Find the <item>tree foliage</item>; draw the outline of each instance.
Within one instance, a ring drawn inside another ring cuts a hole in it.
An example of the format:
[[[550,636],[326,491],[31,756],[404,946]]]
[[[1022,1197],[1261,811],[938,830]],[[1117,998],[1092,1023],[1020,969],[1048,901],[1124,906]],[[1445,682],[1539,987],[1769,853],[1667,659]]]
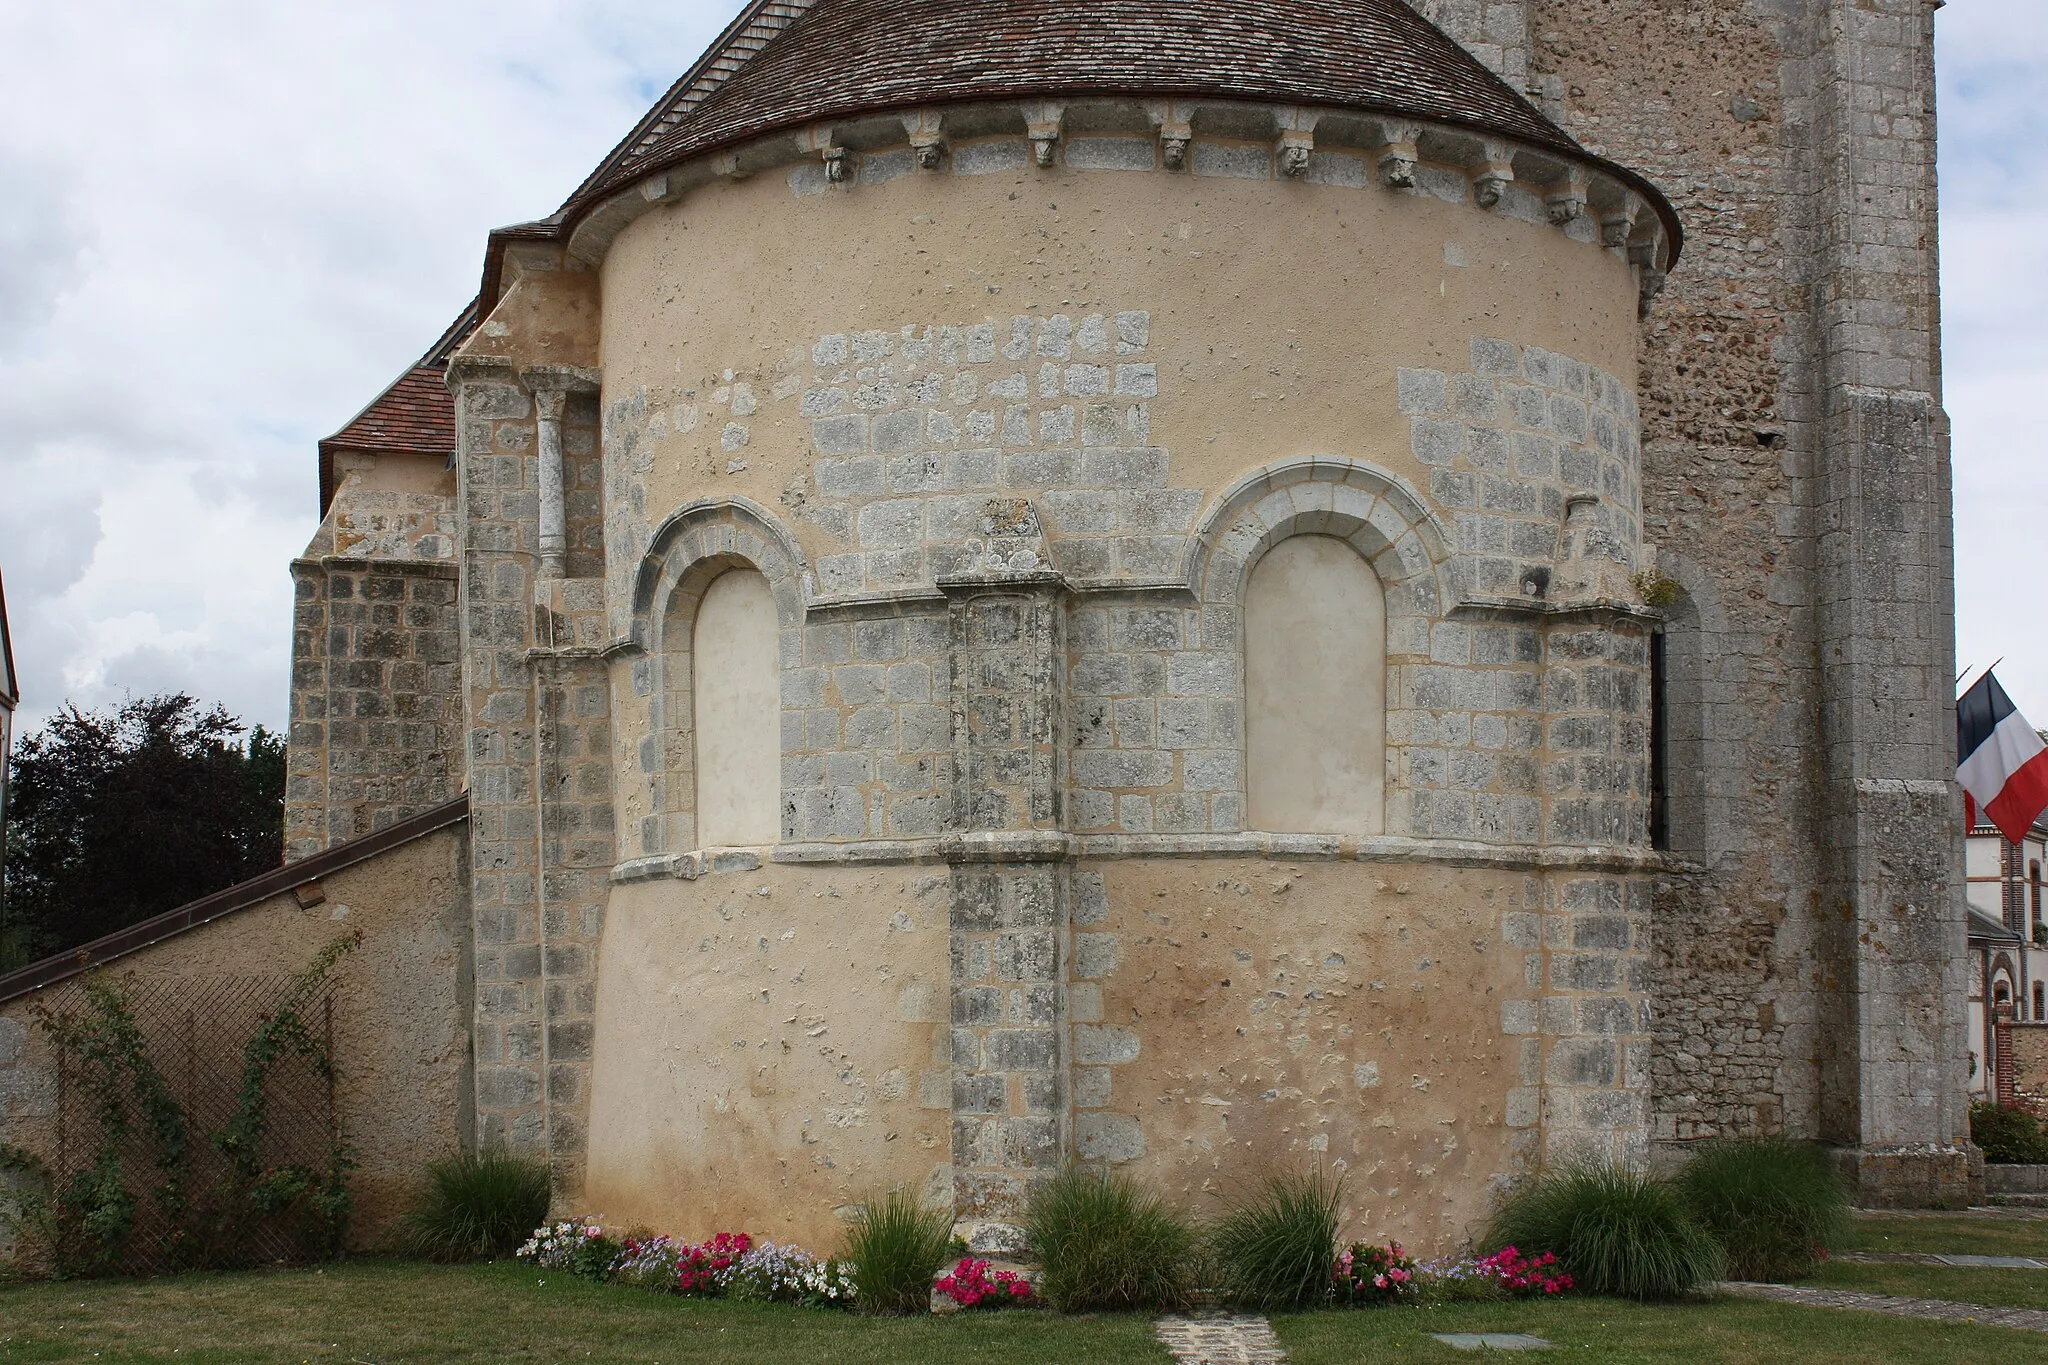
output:
[[[0,937],[0,970],[68,949],[275,867],[281,862],[285,743],[259,726],[250,730],[218,704],[209,709],[182,692],[130,700],[117,708],[87,711],[69,705],[41,730],[18,741],[12,764],[6,856],[6,933]]]

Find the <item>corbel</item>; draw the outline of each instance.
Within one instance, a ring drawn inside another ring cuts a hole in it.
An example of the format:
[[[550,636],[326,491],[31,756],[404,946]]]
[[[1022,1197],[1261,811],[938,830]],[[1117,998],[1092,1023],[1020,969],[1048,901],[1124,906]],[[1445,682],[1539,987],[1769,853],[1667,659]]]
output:
[[[828,124],[818,124],[806,129],[806,135],[811,149],[819,154],[825,169],[828,183],[838,184],[846,182],[851,172],[852,158],[850,150],[837,141],[835,128]]]
[[[715,175],[737,181],[749,178],[752,172],[740,166],[737,151],[715,154],[711,159],[712,169]]]
[[[1382,119],[1379,123],[1380,150],[1376,161],[1383,182],[1391,188],[1406,189],[1415,187],[1418,156],[1417,143],[1420,133],[1419,125],[1411,122]]]
[[[1512,162],[1513,148],[1510,143],[1484,138],[1481,142],[1483,164],[1474,175],[1474,194],[1476,203],[1483,208],[1493,208],[1499,204],[1507,186],[1515,180]]]
[[[1184,111],[1171,101],[1149,106],[1148,113],[1160,143],[1162,165],[1169,171],[1179,171],[1185,168],[1188,148],[1192,139],[1190,111]]]
[[[1666,255],[1662,226],[1653,219],[1653,224],[1647,233],[1630,241],[1627,250],[1629,262],[1637,274],[1639,290],[1639,316],[1647,318],[1655,298],[1662,293],[1667,281],[1667,274],[1663,267]]]
[[[1588,183],[1584,170],[1573,165],[1562,178],[1549,187],[1545,201],[1549,219],[1555,225],[1564,226],[1584,215],[1588,200]]]
[[[645,201],[652,204],[670,203],[681,197],[682,187],[677,177],[667,174],[659,174],[642,181],[639,187],[639,192]]]
[[[1624,191],[1618,204],[1603,211],[1600,218],[1601,242],[1602,247],[1626,252],[1636,223],[1644,207],[1642,199],[1631,191]]]
[[[937,111],[929,109],[916,109],[900,116],[919,168],[926,170],[937,170],[941,164],[945,151],[942,129],[943,116]]]
[[[1034,101],[1023,104],[1027,127],[1027,135],[1032,143],[1035,163],[1040,169],[1054,166],[1057,146],[1061,139],[1064,110],[1064,104],[1044,101]]]
[[[1281,114],[1281,131],[1275,146],[1276,162],[1282,175],[1291,178],[1306,177],[1314,147],[1314,129],[1317,119],[1317,114],[1297,109],[1286,109]]]

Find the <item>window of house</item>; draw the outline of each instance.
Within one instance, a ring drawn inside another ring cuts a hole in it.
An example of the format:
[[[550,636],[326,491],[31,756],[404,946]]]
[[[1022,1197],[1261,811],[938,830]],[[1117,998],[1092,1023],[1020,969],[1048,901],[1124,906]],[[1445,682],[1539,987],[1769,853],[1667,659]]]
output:
[[[766,577],[752,569],[731,569],[710,582],[697,609],[692,641],[692,675],[697,845],[703,847],[776,843],[780,830],[780,659],[776,606]]]
[[[1244,601],[1246,761],[1246,821],[1250,828],[1276,832],[1379,833],[1384,821],[1386,611],[1383,587],[1370,565],[1347,542],[1324,535],[1298,535],[1276,543],[1253,567]]]

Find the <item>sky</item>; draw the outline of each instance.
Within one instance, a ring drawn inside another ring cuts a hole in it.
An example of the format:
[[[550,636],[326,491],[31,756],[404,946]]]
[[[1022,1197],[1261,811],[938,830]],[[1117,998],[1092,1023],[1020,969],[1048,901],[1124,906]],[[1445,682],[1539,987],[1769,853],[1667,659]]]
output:
[[[180,689],[276,729],[285,721],[290,625],[289,562],[317,523],[315,442],[338,428],[428,346],[476,290],[487,230],[549,213],[730,18],[738,0],[295,0],[289,4],[187,0],[0,0],[0,552],[27,731],[67,700],[86,707]],[[2031,597],[2048,562],[2048,489],[2035,460],[2041,397],[2048,394],[2048,120],[2048,5],[2039,0],[1952,0],[1938,15],[1946,403],[1955,432],[1958,666],[1991,663],[2023,712],[2048,726],[2048,640]]]

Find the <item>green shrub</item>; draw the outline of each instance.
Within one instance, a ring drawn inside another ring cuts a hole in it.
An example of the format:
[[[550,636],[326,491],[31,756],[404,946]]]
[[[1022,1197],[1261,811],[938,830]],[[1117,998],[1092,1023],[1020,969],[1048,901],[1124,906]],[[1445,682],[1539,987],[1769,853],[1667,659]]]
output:
[[[1970,1115],[1972,1141],[1983,1151],[1986,1161],[2003,1164],[2031,1164],[2048,1162],[2048,1133],[2032,1114],[2017,1108],[2001,1108],[1987,1101],[1972,1104]]]
[[[1052,1306],[1063,1311],[1140,1310],[1181,1307],[1187,1303],[1198,1239],[1190,1223],[1126,1175],[1067,1170],[1040,1187],[1031,1198],[1025,1218],[1026,1234],[1043,1267],[1039,1290]]]
[[[1528,1254],[1553,1251],[1580,1291],[1642,1300],[1671,1299],[1700,1289],[1722,1275],[1723,1255],[1719,1241],[1697,1222],[1675,1186],[1624,1168],[1584,1165],[1547,1173],[1510,1198],[1497,1213],[1485,1239],[1489,1248],[1513,1246]]]
[[[1697,1220],[1723,1244],[1729,1275],[1742,1281],[1779,1281],[1805,1277],[1847,1231],[1850,1203],[1846,1186],[1825,1151],[1816,1146],[1771,1138],[1711,1145],[1694,1157],[1678,1176],[1678,1185]]]
[[[406,1246],[416,1255],[439,1261],[457,1261],[502,1256],[515,1249],[547,1216],[551,1192],[551,1173],[545,1159],[495,1148],[473,1153],[458,1153],[429,1163],[426,1186],[401,1225]]]
[[[934,1279],[947,1257],[952,1236],[951,1215],[945,1210],[927,1210],[908,1192],[897,1188],[879,1201],[869,1201],[850,1226],[845,1259],[852,1261],[857,1306],[864,1312],[883,1314],[928,1313]]]
[[[1250,1199],[1232,1208],[1216,1229],[1213,1240],[1226,1292],[1238,1303],[1262,1309],[1297,1309],[1321,1302],[1330,1294],[1336,1257],[1342,1181],[1329,1180],[1319,1171],[1301,1175],[1282,1175],[1268,1179]]]

